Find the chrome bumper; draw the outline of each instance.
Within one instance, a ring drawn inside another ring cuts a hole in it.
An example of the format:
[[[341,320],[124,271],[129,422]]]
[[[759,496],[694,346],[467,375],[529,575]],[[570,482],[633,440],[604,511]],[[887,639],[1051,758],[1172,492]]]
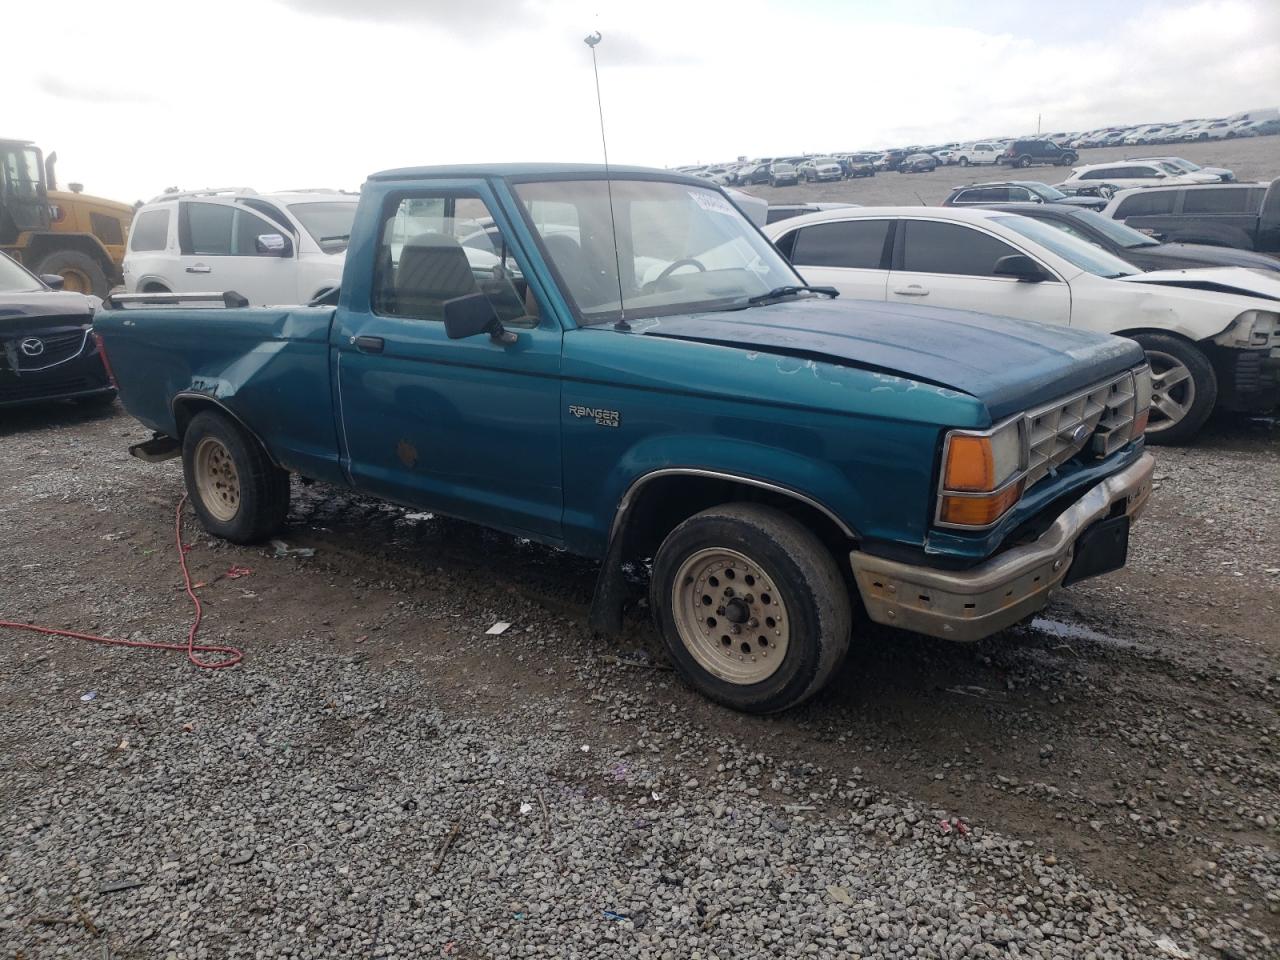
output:
[[[1151,494],[1154,459],[1145,453],[1137,462],[1093,487],[1056,519],[1053,524],[1037,541],[1011,548],[978,567],[962,571],[948,571],[897,562],[854,550],[849,556],[862,600],[872,621],[956,641],[976,641],[1016,623],[1044,607],[1069,570],[1077,538],[1093,523],[1108,516],[1115,504],[1124,502],[1124,514],[1136,519]]]

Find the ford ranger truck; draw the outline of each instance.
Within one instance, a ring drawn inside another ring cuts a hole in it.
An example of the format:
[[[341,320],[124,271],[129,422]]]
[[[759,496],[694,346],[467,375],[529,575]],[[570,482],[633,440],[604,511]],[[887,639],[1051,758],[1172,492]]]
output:
[[[649,606],[680,675],[707,696],[739,710],[770,713],[796,705],[823,688],[868,620],[961,642],[987,637],[1041,610],[1057,588],[1124,565],[1130,524],[1149,498],[1153,462],[1142,444],[1152,386],[1141,348],[1128,339],[974,313],[838,299],[831,289],[809,287],[716,185],[663,170],[539,164],[412,168],[374,174],[363,186],[340,289],[327,304],[248,308],[234,291],[210,291],[214,305],[173,306],[174,296],[118,295],[94,323],[125,408],[156,434],[134,451],[150,460],[180,455],[193,507],[208,532],[240,544],[261,541],[282,525],[288,512],[291,474],[410,507],[439,512],[597,559],[601,565],[589,620],[600,631],[618,630],[635,589],[627,570],[649,570]]]

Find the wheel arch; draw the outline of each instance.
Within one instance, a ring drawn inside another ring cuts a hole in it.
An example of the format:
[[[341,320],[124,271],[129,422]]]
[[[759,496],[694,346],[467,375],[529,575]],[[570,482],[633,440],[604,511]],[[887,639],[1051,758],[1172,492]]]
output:
[[[287,469],[278,460],[257,431],[223,401],[205,394],[192,391],[183,391],[175,395],[171,403],[171,411],[176,433],[174,439],[181,443],[192,419],[200,412],[211,410],[221,413],[230,419],[258,444],[273,465],[282,469]]]
[[[764,503],[779,508],[812,530],[835,558],[838,568],[848,577],[846,556],[859,537],[857,531],[822,501],[790,487],[742,474],[694,467],[664,467],[648,471],[632,481],[618,503],[610,528],[608,544],[594,591],[590,617],[591,628],[608,634],[621,631],[623,606],[627,596],[624,565],[648,559],[680,523],[707,508],[730,502]]]

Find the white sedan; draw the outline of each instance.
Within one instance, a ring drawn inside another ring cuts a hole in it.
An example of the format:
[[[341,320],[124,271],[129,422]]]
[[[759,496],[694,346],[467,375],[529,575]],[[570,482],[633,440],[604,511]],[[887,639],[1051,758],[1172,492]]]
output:
[[[1015,317],[1132,337],[1145,348],[1153,370],[1154,396],[1148,433],[1151,440],[1176,444],[1193,437],[1216,407],[1240,410],[1266,410],[1280,402],[1280,282],[1254,270],[1231,268],[1143,272],[1106,251],[1045,222],[1001,211],[966,208],[862,208],[814,213],[765,226],[765,233],[811,284],[833,286],[844,296],[868,300],[924,304]]]

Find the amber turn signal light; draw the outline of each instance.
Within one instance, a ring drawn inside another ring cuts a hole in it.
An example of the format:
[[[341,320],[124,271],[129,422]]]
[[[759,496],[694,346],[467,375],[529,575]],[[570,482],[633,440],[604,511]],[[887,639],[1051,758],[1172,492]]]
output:
[[[943,483],[944,489],[972,492],[990,491],[995,487],[995,460],[990,438],[986,436],[974,436],[956,435],[951,437],[948,447]]]
[[[1023,491],[1023,480],[1010,484],[998,492],[978,497],[955,496],[944,494],[941,501],[940,518],[944,523],[981,527],[987,526],[994,522],[1021,499]]]

